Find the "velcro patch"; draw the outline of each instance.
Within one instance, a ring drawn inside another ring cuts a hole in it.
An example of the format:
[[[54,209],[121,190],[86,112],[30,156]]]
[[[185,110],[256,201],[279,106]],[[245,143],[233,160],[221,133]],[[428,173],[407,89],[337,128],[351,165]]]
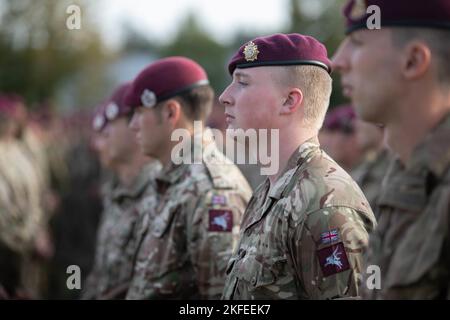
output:
[[[325,232],[321,234],[321,243],[324,244],[328,244],[332,242],[336,242],[339,241],[339,234],[338,229],[332,229],[332,230]]]
[[[323,273],[324,277],[327,277],[344,271],[350,269],[350,265],[346,254],[344,246],[342,242],[327,247],[317,251],[317,255],[319,260],[319,263]]]
[[[212,204],[215,205],[225,205],[227,203],[226,198],[225,196],[221,195],[214,195],[212,198]]]
[[[209,210],[209,226],[208,230],[210,231],[221,232],[230,232],[232,231],[233,223],[233,215],[231,210],[222,210],[213,209]]]

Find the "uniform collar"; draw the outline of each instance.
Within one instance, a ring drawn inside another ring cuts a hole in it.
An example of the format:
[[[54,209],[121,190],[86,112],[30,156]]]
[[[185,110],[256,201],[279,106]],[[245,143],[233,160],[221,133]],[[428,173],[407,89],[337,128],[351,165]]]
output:
[[[269,192],[268,196],[274,199],[274,200],[278,200],[286,195],[284,193],[289,192],[289,188],[287,188],[292,181],[292,177],[302,165],[308,162],[309,160],[319,148],[320,146],[318,138],[316,136],[309,139],[300,145],[294,152],[290,157],[286,166],[279,177],[275,182],[274,185]]]
[[[187,146],[191,149],[191,154],[185,156],[181,164],[175,164],[172,162],[164,169],[161,172],[156,179],[158,185],[172,185],[178,183],[183,176],[188,172],[191,166],[190,164],[186,163],[187,158],[193,156],[192,160],[189,158],[191,163],[195,164],[198,163],[203,163],[203,157],[209,159],[210,157],[214,157],[214,153],[217,152],[217,148],[215,146],[212,133],[209,128],[204,128],[202,131],[202,136],[192,136],[192,140],[189,142],[191,146]]]
[[[131,184],[130,186],[124,186],[118,183],[117,177],[115,180],[114,185],[115,186],[112,190],[112,197],[114,200],[122,198],[135,198],[139,196],[151,182],[153,172],[157,170],[159,166],[159,164],[155,159],[149,163],[143,166],[139,173]]]
[[[397,157],[392,163],[383,185],[378,204],[381,206],[387,205],[403,209],[409,212],[421,212],[428,202],[428,197],[450,166],[450,113],[441,122],[414,150],[411,157],[404,166]]]
[[[261,210],[259,210],[252,218],[251,222],[247,224],[246,228],[248,228],[262,219],[262,218],[277,201],[289,194],[294,186],[298,183],[298,179],[292,179],[298,170],[312,158],[317,150],[319,150],[319,142],[317,137],[313,137],[302,144],[296,149],[289,159],[287,164],[278,178],[275,182],[272,188],[270,188],[270,182],[268,178],[256,189],[254,195],[258,195],[258,199],[264,199]]]

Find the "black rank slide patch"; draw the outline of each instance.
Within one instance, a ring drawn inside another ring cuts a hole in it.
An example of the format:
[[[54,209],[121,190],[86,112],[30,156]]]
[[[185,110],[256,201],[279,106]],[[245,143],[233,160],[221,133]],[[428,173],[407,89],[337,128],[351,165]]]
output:
[[[350,267],[343,243],[341,241],[340,243],[327,247],[317,251],[317,254],[319,261],[324,277],[327,277],[344,271],[350,269]]]
[[[210,231],[221,232],[230,232],[232,231],[233,221],[233,215],[231,210],[222,210],[213,209],[209,210],[209,226],[208,230]]]

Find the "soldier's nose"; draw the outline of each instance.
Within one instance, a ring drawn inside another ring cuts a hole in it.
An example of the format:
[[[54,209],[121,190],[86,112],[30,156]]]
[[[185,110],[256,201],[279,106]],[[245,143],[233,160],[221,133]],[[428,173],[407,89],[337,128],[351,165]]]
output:
[[[232,100],[231,96],[228,92],[229,88],[226,88],[221,95],[220,94],[219,101],[220,103],[225,106],[229,106],[232,105]]]
[[[339,46],[339,47],[331,59],[331,64],[332,70],[340,72],[347,68],[347,60],[345,54],[346,56],[346,44],[344,43]]]
[[[139,129],[136,113],[134,113],[129,123],[129,127],[130,127],[132,131],[138,131]]]

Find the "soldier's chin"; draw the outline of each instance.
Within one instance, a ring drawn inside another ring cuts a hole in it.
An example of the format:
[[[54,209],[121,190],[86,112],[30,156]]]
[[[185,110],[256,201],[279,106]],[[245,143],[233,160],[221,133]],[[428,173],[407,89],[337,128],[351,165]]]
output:
[[[227,126],[227,130],[235,130],[236,128],[232,123],[228,123]]]
[[[144,145],[142,144],[140,144],[140,147],[141,153],[147,156],[152,157],[151,151]]]

